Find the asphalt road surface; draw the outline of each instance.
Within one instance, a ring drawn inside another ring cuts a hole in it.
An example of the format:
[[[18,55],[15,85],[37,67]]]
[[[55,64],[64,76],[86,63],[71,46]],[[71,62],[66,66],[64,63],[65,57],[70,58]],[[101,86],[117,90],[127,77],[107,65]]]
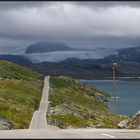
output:
[[[19,138],[17,139],[23,138],[21,139],[28,138],[34,138],[32,139],[39,138],[59,138],[63,139],[76,138],[90,138],[95,139],[99,138],[106,139],[135,139],[140,139],[140,130],[130,130],[106,129],[71,129],[63,129],[48,128],[44,129],[33,129],[13,130],[1,130],[0,133],[0,138],[13,138],[11,139]]]
[[[30,138],[34,139],[45,138],[59,138],[63,139],[76,138],[83,138],[102,139],[140,139],[140,130],[136,130],[120,129],[105,129],[87,128],[75,129],[71,128],[67,129],[60,129],[56,127],[48,125],[47,126],[46,115],[48,106],[48,102],[49,84],[49,76],[46,76],[44,82],[44,86],[42,94],[42,96],[39,108],[38,110],[34,112],[33,117],[30,124],[29,129],[25,129],[9,130],[0,130],[0,138],[21,139],[26,139]]]
[[[38,110],[34,112],[29,128],[30,129],[40,129],[45,128],[47,127],[46,116],[47,111],[48,107],[48,100],[49,84],[49,76],[46,76],[44,80],[44,87],[42,93],[42,97],[40,103],[39,109]]]

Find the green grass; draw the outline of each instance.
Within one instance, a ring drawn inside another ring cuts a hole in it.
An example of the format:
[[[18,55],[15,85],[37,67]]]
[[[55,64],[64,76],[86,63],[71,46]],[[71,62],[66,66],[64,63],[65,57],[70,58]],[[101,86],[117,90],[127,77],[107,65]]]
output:
[[[109,128],[116,128],[118,123],[122,120],[128,118],[127,116],[120,115],[116,115],[108,111],[108,104],[103,100],[110,97],[110,95],[106,93],[100,91],[86,84],[83,84],[76,80],[72,79],[68,77],[64,77],[60,76],[61,77],[51,77],[50,80],[50,88],[49,97],[50,105],[49,112],[47,117],[48,121],[48,123],[52,125],[56,125],[61,128],[65,128],[71,126],[76,128],[83,127],[88,127]]]
[[[13,124],[13,128],[17,128],[15,129],[22,128],[28,128],[34,111],[38,108],[40,102],[42,89],[43,87],[43,75],[33,71],[10,62],[4,61],[0,61],[0,77],[4,78],[4,80],[0,80],[0,116],[2,116],[5,118],[10,120]]]
[[[39,76],[40,77],[43,75],[36,73],[38,72],[35,72],[26,68],[13,63],[6,61],[2,61],[1,59],[0,64],[0,77],[8,78],[10,79],[12,78],[20,80],[20,79],[29,80],[34,80],[36,78],[37,81]]]
[[[56,121],[60,124],[60,128],[66,128],[66,127],[71,125],[76,128],[82,127],[86,127],[89,126],[88,123],[89,122],[84,120],[86,119],[83,119],[72,114],[68,114],[66,115],[56,115],[52,117],[56,120],[58,120]]]

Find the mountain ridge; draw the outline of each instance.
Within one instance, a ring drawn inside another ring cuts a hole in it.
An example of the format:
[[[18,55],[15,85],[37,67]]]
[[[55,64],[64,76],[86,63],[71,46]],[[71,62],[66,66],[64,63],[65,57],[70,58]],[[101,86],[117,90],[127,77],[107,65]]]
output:
[[[50,42],[37,42],[39,43],[35,43],[27,47],[26,51],[25,49],[25,54],[41,53],[48,52],[56,51],[65,50],[73,50],[73,49],[66,45],[62,43]]]
[[[30,60],[21,55],[17,55],[7,54],[0,54],[0,60],[4,60],[12,62],[23,66],[29,66],[33,64]]]
[[[30,59],[27,57],[26,59],[26,56],[14,55],[3,55],[2,58],[0,54],[0,59],[7,60],[14,62],[21,65],[26,66],[45,74],[49,75],[58,76],[58,75],[71,76],[74,78],[83,79],[98,79],[105,78],[110,79],[112,76],[112,65],[114,62],[118,64],[118,68],[116,70],[116,76],[121,77],[139,77],[140,75],[140,47],[138,46],[136,47],[130,48],[118,49],[118,54],[115,54],[107,56],[102,59],[87,59],[69,58],[62,61],[56,62],[49,62],[45,61],[40,63],[32,63]]]

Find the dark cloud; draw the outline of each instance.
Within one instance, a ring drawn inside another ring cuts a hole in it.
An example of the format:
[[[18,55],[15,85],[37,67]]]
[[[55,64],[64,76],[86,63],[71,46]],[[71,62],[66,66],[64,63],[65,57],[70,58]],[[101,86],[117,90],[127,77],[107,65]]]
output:
[[[75,1],[74,3],[74,1],[72,2],[68,1],[64,3],[69,3],[70,3],[83,6],[94,8],[99,8],[97,7],[105,8],[117,6],[123,6],[136,7],[140,7],[140,2],[136,1],[128,1],[130,2],[122,1],[104,1],[106,2],[102,1],[98,1],[100,2],[95,1],[89,2],[91,1],[80,1],[82,2],[78,1],[80,2]],[[4,10],[9,9],[15,8],[28,7],[38,7],[44,5],[44,4],[49,5],[56,3],[57,3],[57,2],[50,1],[44,2],[46,1],[42,2],[44,1],[40,2],[42,1],[21,1],[19,2],[15,1],[11,1],[13,2],[7,1],[8,2],[1,1],[0,4],[0,9],[6,9]],[[59,2],[58,3],[63,3],[65,2],[61,1]]]
[[[95,47],[92,45],[99,46],[110,46],[114,44],[116,45],[126,45],[137,44],[138,40],[140,37],[140,30],[139,26],[140,22],[140,2],[69,2],[41,2],[0,2],[0,37],[3,39],[13,39],[13,41],[19,40],[32,41],[48,40],[56,41],[60,41],[67,42],[71,44],[75,44],[83,47],[87,44],[89,44],[89,47]]]
[[[2,1],[0,3],[0,10],[16,9],[18,9],[24,7],[28,7],[29,8],[34,7],[38,7],[43,5],[46,4],[46,2],[38,2],[40,1],[36,2],[32,2],[30,1],[28,2],[24,1],[26,2],[20,1],[22,2],[13,1],[9,2],[11,1],[4,1],[6,2]],[[48,5],[52,3],[51,2],[47,2],[47,6]]]
[[[101,1],[97,2],[97,1],[90,2],[86,2],[82,1],[84,2],[74,2],[77,3],[79,5],[81,5],[93,8],[105,8],[112,7],[121,6],[136,7],[140,7],[140,2],[132,1],[127,2],[123,1],[111,1],[113,2],[109,1]]]

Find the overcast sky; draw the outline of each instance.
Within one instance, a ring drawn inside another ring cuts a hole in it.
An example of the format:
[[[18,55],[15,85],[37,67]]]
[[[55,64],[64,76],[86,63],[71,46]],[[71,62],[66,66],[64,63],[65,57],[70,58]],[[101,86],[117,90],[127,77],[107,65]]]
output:
[[[140,2],[134,2],[129,2],[0,2],[0,46],[24,46],[40,41],[52,41],[63,42],[73,47],[89,48],[100,47],[123,47],[140,45]]]

